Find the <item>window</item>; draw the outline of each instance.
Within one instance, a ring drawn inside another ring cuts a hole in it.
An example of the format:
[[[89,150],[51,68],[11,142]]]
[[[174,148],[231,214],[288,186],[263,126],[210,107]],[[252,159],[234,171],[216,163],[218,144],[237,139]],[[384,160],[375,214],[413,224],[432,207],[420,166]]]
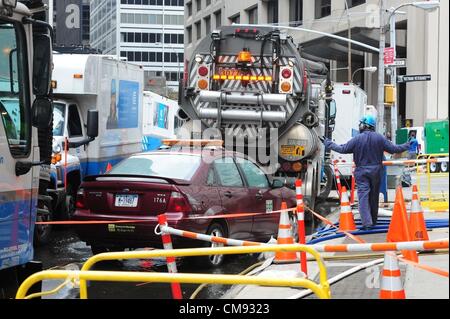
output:
[[[297,26],[302,25],[303,17],[303,0],[290,0],[290,11],[289,9],[290,15],[290,26]]]
[[[211,0],[206,0],[206,7],[210,5],[211,5]]]
[[[227,158],[222,158],[215,161],[214,165],[219,178],[219,181],[222,186],[229,187],[243,187],[243,183],[239,172],[234,161],[232,157],[225,157]]]
[[[4,129],[12,157],[24,157],[29,154],[31,143],[31,128],[28,110],[30,109],[28,78],[27,70],[28,66],[26,56],[25,36],[22,29],[17,25],[5,22],[0,20],[0,55],[1,59],[0,68],[0,117],[3,128],[0,128],[0,132]]]
[[[201,5],[201,1],[203,0],[196,0],[196,12],[198,12],[202,9]]]
[[[238,24],[240,23],[240,14],[236,14],[238,15],[235,15],[229,18],[231,24],[235,23]]]
[[[318,19],[322,18],[323,17],[331,15],[331,0],[316,0],[315,5],[315,18]]]
[[[256,6],[252,8],[248,10],[247,11],[249,24],[258,24],[258,7]]]
[[[192,43],[193,39],[192,38],[192,26],[190,26],[186,28],[187,43]]]
[[[268,23],[278,23],[278,1],[276,0],[270,0],[268,3]]]
[[[252,188],[269,188],[269,184],[266,176],[264,172],[253,163],[245,159],[239,158],[238,157],[237,162],[243,173],[247,182],[248,186]]]
[[[209,34],[211,31],[211,20],[210,16],[204,18],[205,30],[206,34]]]
[[[190,2],[186,4],[187,9],[187,13],[188,17],[192,16],[192,3]]]
[[[54,103],[53,106],[54,106],[53,115],[53,135],[56,136],[64,136],[65,118],[66,112],[66,108],[65,104],[58,103]]]
[[[366,1],[364,0],[349,0],[348,3],[349,8],[353,7],[366,3]]]
[[[185,180],[190,180],[201,165],[201,156],[165,154],[153,154],[151,155],[136,155],[124,160],[112,168],[107,174],[122,174],[148,176],[162,177]]]
[[[195,23],[196,33],[196,40],[200,40],[201,38],[201,22],[199,21]]]
[[[72,103],[69,107],[68,122],[68,131],[69,137],[78,137],[83,135],[82,130],[82,126],[78,111],[77,106],[73,104]]]
[[[222,17],[221,10],[214,12],[215,20],[215,27],[218,28],[222,26]]]

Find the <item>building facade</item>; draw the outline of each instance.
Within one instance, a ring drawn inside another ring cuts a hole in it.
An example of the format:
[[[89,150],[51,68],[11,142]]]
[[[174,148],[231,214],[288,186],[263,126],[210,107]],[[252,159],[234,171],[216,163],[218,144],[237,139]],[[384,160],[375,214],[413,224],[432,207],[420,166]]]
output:
[[[184,61],[184,0],[93,0],[91,4],[91,46],[101,50],[103,54],[117,55],[124,59],[141,65],[145,68],[146,80],[162,77],[166,78],[168,87],[177,92],[179,83],[183,75]]]
[[[44,2],[50,7],[49,11],[53,11],[53,15],[49,22],[53,25],[55,37],[55,46],[68,48],[72,47],[88,47],[90,42],[90,9],[89,0],[52,0],[52,2],[45,0]]]
[[[384,8],[388,10],[410,2],[405,0],[240,0],[185,0],[185,54],[188,61],[195,46],[203,37],[208,35],[214,28],[235,23],[252,24],[267,24],[299,27],[344,36],[378,48],[380,36],[380,3],[384,2]],[[399,126],[404,125],[406,119],[413,119],[413,125],[420,126],[427,120],[448,118],[449,60],[448,38],[449,34],[449,1],[441,1],[440,8],[430,12],[411,6],[404,6],[396,16],[396,38],[397,58],[406,58],[406,68],[397,68],[398,75],[413,74],[431,74],[431,82],[413,82],[398,84],[398,106]],[[367,73],[356,70],[369,66],[378,66],[379,57],[378,53],[356,45],[349,47],[347,43],[321,35],[300,31],[288,31],[301,46],[303,56],[326,63],[331,71],[332,80],[340,82],[352,81],[361,85],[368,94],[368,103],[376,106],[378,98],[378,73]],[[390,107],[385,107],[385,116],[384,131],[390,131]],[[389,32],[387,27],[386,46],[390,45]],[[383,19],[388,20],[388,12]],[[387,84],[390,76],[386,76]]]

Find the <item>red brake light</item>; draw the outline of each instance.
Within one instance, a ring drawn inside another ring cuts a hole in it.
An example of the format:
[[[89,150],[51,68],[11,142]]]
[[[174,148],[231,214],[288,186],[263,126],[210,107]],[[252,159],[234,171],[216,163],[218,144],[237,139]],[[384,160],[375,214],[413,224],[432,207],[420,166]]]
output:
[[[204,66],[201,66],[198,70],[199,75],[203,77],[207,76],[209,72],[208,68]]]
[[[342,93],[345,94],[351,94],[351,91],[349,90],[343,90]]]
[[[190,205],[186,199],[181,193],[177,192],[172,192],[171,195],[166,211],[169,212],[183,212],[187,213],[192,212],[192,209]]]
[[[79,189],[77,193],[75,206],[78,208],[82,209],[86,208],[86,206],[84,200],[84,191],[83,189]]]
[[[289,69],[284,69],[282,72],[282,77],[286,79],[290,78],[292,75],[292,71]]]

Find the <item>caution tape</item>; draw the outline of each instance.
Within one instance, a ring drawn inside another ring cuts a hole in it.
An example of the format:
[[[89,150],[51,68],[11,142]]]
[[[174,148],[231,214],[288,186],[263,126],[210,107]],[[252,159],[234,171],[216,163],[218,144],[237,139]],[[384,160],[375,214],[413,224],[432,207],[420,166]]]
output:
[[[432,272],[433,273],[446,277],[448,277],[448,272],[437,268],[425,265],[424,265],[399,257],[400,260],[415,267]],[[333,227],[334,228],[338,229],[338,227],[336,226],[330,221],[312,210],[308,207],[304,207],[308,210],[315,216],[327,224]],[[350,238],[360,243],[365,243],[365,241],[359,237],[345,231],[340,231]]]
[[[334,225],[334,223],[317,213],[313,211],[313,210],[306,206],[304,207],[309,211],[315,216],[321,220],[325,223],[338,230],[338,227]],[[341,232],[350,238],[360,243],[365,243],[365,241],[361,238],[346,231],[339,231]]]
[[[151,216],[152,219],[141,220],[114,220],[82,221],[76,221],[72,220],[62,221],[44,221],[34,223],[37,225],[71,225],[94,224],[99,224],[122,223],[146,223],[154,221],[158,221],[156,216]],[[249,217],[261,215],[273,214],[277,214],[283,212],[292,212],[296,211],[296,208],[288,208],[288,209],[259,213],[242,213],[226,214],[203,216],[193,216],[185,217],[179,220],[187,220],[210,219],[215,219],[220,218],[229,219],[236,218]]]

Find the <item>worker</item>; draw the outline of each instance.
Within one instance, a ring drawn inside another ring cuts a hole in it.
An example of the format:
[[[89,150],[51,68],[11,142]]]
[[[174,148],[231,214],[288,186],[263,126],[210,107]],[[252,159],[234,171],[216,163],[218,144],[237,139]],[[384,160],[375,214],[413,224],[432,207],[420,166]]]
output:
[[[348,154],[353,153],[354,160],[356,167],[355,172],[355,176],[357,187],[359,206],[363,230],[368,230],[372,228],[377,224],[378,214],[378,207],[380,188],[380,182],[382,177],[383,165],[382,166],[384,152],[392,153],[400,153],[409,150],[410,142],[400,145],[395,145],[380,134],[375,132],[376,124],[376,119],[371,115],[367,115],[362,118],[359,125],[359,129],[360,133],[345,144],[341,145],[336,144],[327,138],[323,137],[321,139],[326,148],[342,154]]]
[[[408,141],[410,142],[410,146],[408,150],[408,159],[416,159],[418,154],[420,153],[420,144],[419,144],[417,139],[416,138],[416,133],[415,131],[411,131],[409,134],[409,136]]]

